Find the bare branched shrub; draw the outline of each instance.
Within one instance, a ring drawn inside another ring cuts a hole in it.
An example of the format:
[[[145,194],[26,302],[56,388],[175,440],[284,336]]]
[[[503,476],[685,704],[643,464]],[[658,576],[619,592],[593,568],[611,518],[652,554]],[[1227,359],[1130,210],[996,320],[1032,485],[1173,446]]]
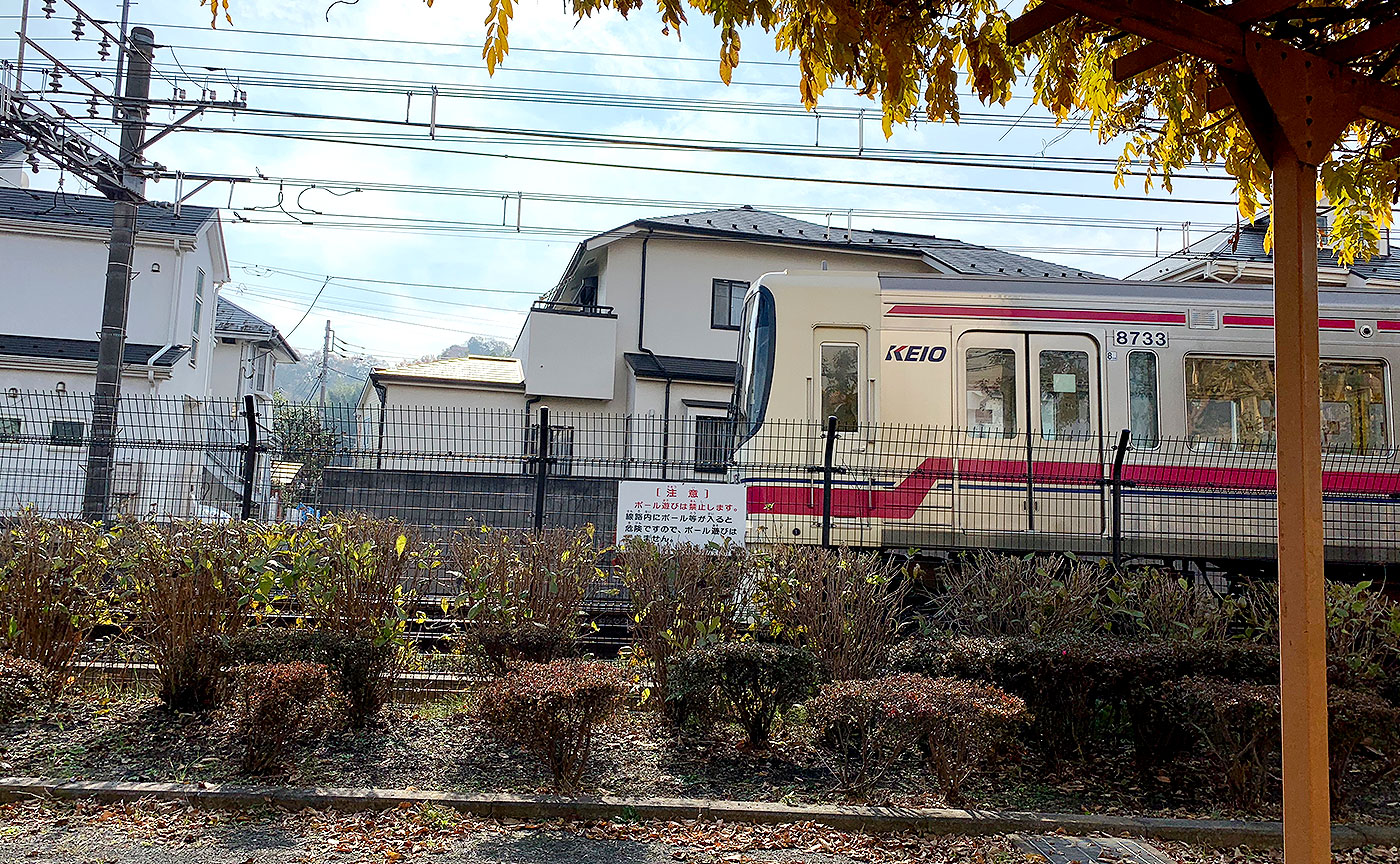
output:
[[[513,532],[482,529],[460,531],[454,538],[449,550],[450,564],[459,573],[460,584],[454,610],[473,644],[500,670],[512,660],[544,662],[573,654],[583,625],[583,605],[589,589],[600,577],[599,562],[602,551],[594,545],[594,530],[591,525],[581,529],[551,529],[539,532]]]
[[[261,560],[250,554],[250,535],[257,527],[247,523],[208,524],[190,521],[170,524],[130,523],[119,528],[121,581],[128,621],[145,646],[157,675],[159,696],[166,706],[177,712],[213,708],[224,696],[232,657],[225,641],[249,619],[248,596]]]
[[[878,554],[800,546],[782,546],[773,551],[759,568],[754,600],[761,622],[775,637],[812,650],[834,680],[868,678],[884,667],[889,649],[899,635],[908,586],[900,567]]]
[[[664,706],[668,697],[668,666],[682,653],[735,635],[736,593],[750,558],[740,550],[705,549],[688,544],[666,549],[646,541],[630,541],[619,553],[622,576],[628,589],[632,611],[631,656],[650,676],[651,694]]]
[[[1040,635],[1071,632],[1102,632],[1108,626],[1100,600],[1111,583],[1111,570],[1099,561],[1087,561],[1068,555],[1033,555],[1017,556],[981,551],[962,556],[942,571],[942,589],[935,599],[934,621],[944,629],[968,635],[999,636]]]
[[[48,679],[56,688],[66,685],[82,642],[99,622],[104,602],[103,578],[107,570],[109,538],[103,531],[81,521],[44,519],[31,510],[25,510],[0,531],[0,639],[15,656],[40,664],[48,673]]]
[[[317,726],[317,717],[322,713],[321,702],[326,692],[328,676],[325,665],[296,661],[292,662],[250,665],[238,668],[233,710],[235,730],[243,748],[243,770],[252,773],[261,773],[282,767],[289,759],[291,745]]]

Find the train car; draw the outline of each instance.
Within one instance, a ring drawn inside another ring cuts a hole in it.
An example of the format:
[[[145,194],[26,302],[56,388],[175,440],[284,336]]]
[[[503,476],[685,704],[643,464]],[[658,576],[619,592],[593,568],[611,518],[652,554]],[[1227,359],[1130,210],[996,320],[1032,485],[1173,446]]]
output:
[[[735,479],[747,485],[750,541],[819,542],[827,511],[824,505],[825,419],[835,416],[828,529],[832,543],[873,548],[1051,550],[1199,561],[1270,559],[1275,549],[1272,291],[1267,287],[1226,284],[790,271],[763,276],[746,296],[733,414],[736,428]],[[1384,291],[1335,291],[1321,294],[1321,380],[1328,561],[1383,565],[1400,560],[1400,470],[1394,444],[1390,374],[1400,355],[1400,306]]]

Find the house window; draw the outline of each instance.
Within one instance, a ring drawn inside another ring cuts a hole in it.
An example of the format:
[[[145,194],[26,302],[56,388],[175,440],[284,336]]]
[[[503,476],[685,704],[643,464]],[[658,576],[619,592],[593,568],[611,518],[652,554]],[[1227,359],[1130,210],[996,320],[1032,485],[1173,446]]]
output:
[[[254,360],[254,370],[255,378],[254,387],[255,391],[261,393],[267,391],[268,354],[264,352],[256,356]]]
[[[745,296],[749,287],[749,282],[721,279],[714,279],[712,291],[712,329],[739,329],[742,319],[742,313]]]
[[[572,476],[574,430],[572,426],[550,425],[549,457],[551,461],[547,473],[552,476]],[[539,437],[540,427],[537,422],[529,426],[526,434],[525,449],[526,459],[523,466],[524,473],[533,474],[538,470],[536,462],[539,452]]]
[[[13,417],[0,417],[0,444],[18,444],[20,435],[22,428],[22,422],[21,418]]]
[[[55,447],[80,447],[84,445],[85,424],[81,421],[53,420],[50,427],[49,444]]]
[[[1132,447],[1142,449],[1155,449],[1160,442],[1157,357],[1153,351],[1134,351],[1129,353],[1128,364],[1129,425]]]
[[[191,366],[197,365],[201,330],[201,323],[206,275],[205,271],[201,268],[196,270],[194,302],[191,328],[190,359]]]
[[[732,424],[726,417],[695,417],[694,470],[699,473],[725,473],[732,452],[733,429]]]

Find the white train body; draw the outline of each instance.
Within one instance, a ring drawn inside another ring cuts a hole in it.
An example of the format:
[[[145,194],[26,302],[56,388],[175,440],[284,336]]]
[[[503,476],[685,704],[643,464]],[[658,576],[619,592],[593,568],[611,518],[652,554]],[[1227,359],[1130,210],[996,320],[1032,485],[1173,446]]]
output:
[[[1221,284],[788,272],[764,276],[748,293],[735,402],[737,479],[747,485],[751,541],[818,542],[822,523],[823,420],[838,415],[831,528],[833,542],[868,547],[1051,549],[1108,552],[1115,534],[1114,463],[1120,430],[1132,430],[1123,463],[1118,532],[1126,554],[1170,558],[1267,558],[1273,556],[1272,290]],[[1400,306],[1392,294],[1323,291],[1320,325],[1329,560],[1363,563],[1400,561],[1400,470],[1394,446],[1390,371],[1400,359]]]

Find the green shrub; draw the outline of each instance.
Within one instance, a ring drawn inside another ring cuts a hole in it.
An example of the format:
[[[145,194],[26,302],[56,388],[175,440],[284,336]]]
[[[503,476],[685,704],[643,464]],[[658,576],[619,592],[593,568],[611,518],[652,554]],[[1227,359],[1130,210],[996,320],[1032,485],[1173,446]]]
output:
[[[1221,791],[1233,804],[1248,808],[1258,803],[1269,793],[1280,745],[1280,713],[1279,690],[1277,686],[1239,683],[1200,677],[1183,679],[1160,686],[1163,708],[1172,714],[1191,736],[1194,748],[1204,757]]]
[[[758,569],[758,579],[753,599],[761,623],[768,628],[772,637],[809,650],[819,658],[832,678],[839,680],[865,678],[878,674],[886,661],[887,652],[899,633],[909,583],[900,568],[878,553],[859,553],[847,549],[831,550],[810,546],[785,545],[776,548]]]
[[[4,723],[17,716],[52,690],[51,675],[38,663],[0,652],[0,723]]]
[[[682,653],[670,671],[671,698],[689,707],[680,716],[692,713],[738,723],[745,731],[748,747],[765,746],[777,714],[811,695],[819,679],[820,665],[811,652],[794,646],[743,641],[722,643]]]
[[[506,738],[514,741],[541,760],[550,772],[556,789],[564,792],[578,789],[592,751],[593,737],[598,726],[612,715],[627,694],[626,678],[622,670],[610,664],[578,660],[559,660],[546,664],[522,663],[488,685],[479,705],[479,716]]]
[[[261,773],[282,767],[289,758],[291,745],[316,727],[327,685],[327,671],[324,665],[301,662],[253,664],[238,668],[233,711],[236,734],[242,745],[244,771]]]
[[[647,541],[629,541],[619,552],[619,564],[631,606],[630,658],[649,675],[652,695],[663,705],[676,706],[669,700],[668,671],[675,657],[687,651],[736,636],[736,591],[749,568],[751,557],[739,549],[705,549],[690,545],[662,548]]]
[[[1375,783],[1400,771],[1400,709],[1372,693],[1331,687],[1329,691],[1329,774],[1332,802],[1335,807],[1341,808],[1358,793],[1375,788]]]
[[[0,640],[15,656],[36,662],[49,672],[45,680],[58,689],[67,684],[81,645],[100,620],[105,597],[102,582],[108,563],[109,536],[92,525],[75,520],[46,520],[27,508],[0,529]]]
[[[1327,602],[1329,681],[1333,686],[1382,692],[1394,699],[1400,694],[1400,629],[1400,604],[1373,590],[1371,581],[1353,584],[1329,582],[1326,591]]]
[[[448,607],[461,624],[467,640],[497,671],[504,671],[512,661],[547,661],[575,654],[583,620],[583,604],[590,586],[600,578],[598,562],[601,551],[594,546],[594,528],[590,525],[578,530],[552,529],[540,532],[515,532],[484,529],[458,531],[449,548],[449,559],[459,582],[457,599]]]
[[[1036,555],[1014,556],[985,551],[962,555],[942,569],[939,589],[934,596],[932,616],[942,630],[973,636],[1035,636],[1055,634],[1105,632],[1109,626],[1102,600],[1111,584],[1112,572],[1103,562],[1082,560],[1071,555]]]

